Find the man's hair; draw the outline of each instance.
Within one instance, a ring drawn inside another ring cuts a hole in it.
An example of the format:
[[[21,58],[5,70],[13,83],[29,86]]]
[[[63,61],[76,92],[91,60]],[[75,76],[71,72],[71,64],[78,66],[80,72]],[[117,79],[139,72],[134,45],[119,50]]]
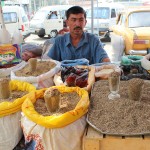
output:
[[[68,19],[71,14],[77,14],[81,13],[84,14],[85,20],[86,18],[86,13],[84,9],[82,7],[78,6],[74,6],[70,8],[66,11],[66,18]]]

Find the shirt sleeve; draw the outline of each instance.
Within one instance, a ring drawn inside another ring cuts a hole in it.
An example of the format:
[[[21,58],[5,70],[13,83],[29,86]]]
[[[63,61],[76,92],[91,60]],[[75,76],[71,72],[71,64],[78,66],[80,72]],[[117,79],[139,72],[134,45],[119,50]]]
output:
[[[60,53],[59,44],[59,40],[58,36],[55,40],[55,41],[53,45],[50,49],[47,55],[52,59],[59,61],[61,61]]]

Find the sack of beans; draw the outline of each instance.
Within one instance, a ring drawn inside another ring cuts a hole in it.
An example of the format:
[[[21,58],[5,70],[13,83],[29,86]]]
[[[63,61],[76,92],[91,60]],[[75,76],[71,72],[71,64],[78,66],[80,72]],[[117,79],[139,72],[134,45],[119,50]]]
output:
[[[22,113],[21,123],[25,139],[26,147],[30,149],[43,149],[48,150],[52,149],[59,150],[81,150],[82,141],[82,137],[86,126],[86,122],[85,115],[87,113],[89,104],[89,99],[88,92],[82,88],[76,87],[68,87],[61,85],[63,86],[53,86],[49,88],[38,90],[34,93],[36,99],[28,98],[23,102],[22,109],[23,115]]]
[[[31,83],[38,88],[38,89],[43,88],[49,87],[54,85],[53,78],[56,73],[60,70],[60,62],[53,60],[42,60],[34,58],[30,58],[28,62],[24,62],[24,65],[21,66],[21,68],[19,68],[13,71],[11,71],[11,79],[15,79],[28,82]]]
[[[0,81],[0,150],[11,150],[17,145],[20,140],[22,136],[22,131],[20,122],[21,116],[21,106],[25,99],[29,96],[29,97],[33,96],[34,98],[34,95],[29,93],[30,92],[35,91],[35,87],[32,85],[26,82],[23,82],[15,80],[9,81],[9,79],[7,78],[1,78]]]

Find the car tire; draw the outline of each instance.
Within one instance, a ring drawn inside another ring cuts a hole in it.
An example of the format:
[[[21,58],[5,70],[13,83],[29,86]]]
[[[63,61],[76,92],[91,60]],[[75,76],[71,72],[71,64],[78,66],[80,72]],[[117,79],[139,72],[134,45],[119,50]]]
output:
[[[38,35],[41,39],[42,38],[45,36],[45,28],[44,30],[43,28],[39,30]]]
[[[58,35],[58,31],[56,30],[52,30],[50,33],[50,37],[53,38],[54,38]]]

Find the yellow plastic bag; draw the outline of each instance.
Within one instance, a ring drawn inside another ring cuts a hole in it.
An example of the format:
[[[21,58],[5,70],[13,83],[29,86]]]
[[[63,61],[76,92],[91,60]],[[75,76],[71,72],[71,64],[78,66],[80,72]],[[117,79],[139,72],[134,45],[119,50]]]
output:
[[[27,91],[32,93],[27,94],[20,98],[18,98],[14,101],[12,102],[4,101],[6,102],[1,102],[0,105],[0,117],[6,116],[16,112],[20,110],[21,110],[21,106],[24,101],[28,96],[33,98],[36,96],[31,92],[33,91],[37,90],[36,89],[33,85],[26,82],[24,82],[16,80],[11,80],[10,83],[10,87],[12,91],[16,90],[17,91]]]
[[[22,110],[25,116],[32,121],[38,124],[47,128],[60,128],[72,123],[77,120],[85,114],[87,113],[89,104],[89,99],[88,92],[85,90],[78,87],[68,87],[61,85],[63,86],[55,86],[61,93],[68,92],[77,92],[78,94],[81,98],[77,105],[76,105],[75,109],[65,113],[59,116],[43,116],[38,113],[35,111],[33,103],[39,98],[43,98],[44,94],[44,93],[46,89],[37,90],[35,93],[35,98],[36,99],[31,99],[34,97],[33,95],[30,99],[29,96],[24,102],[22,106]],[[32,93],[33,94],[34,96],[34,93]]]

